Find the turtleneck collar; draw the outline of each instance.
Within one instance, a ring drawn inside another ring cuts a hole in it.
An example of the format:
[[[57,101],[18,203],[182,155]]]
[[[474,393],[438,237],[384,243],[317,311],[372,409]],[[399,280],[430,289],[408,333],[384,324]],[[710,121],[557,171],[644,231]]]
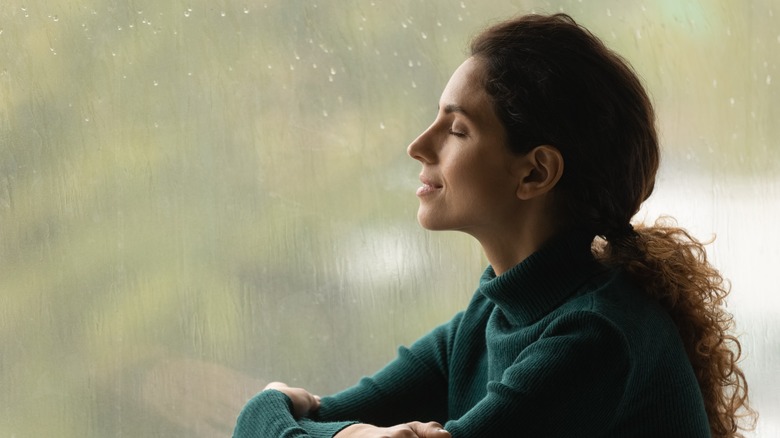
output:
[[[526,326],[534,322],[560,305],[570,296],[588,279],[606,269],[593,258],[591,250],[592,236],[579,232],[572,232],[554,237],[533,254],[498,277],[491,266],[486,269],[480,280],[480,291],[497,306],[512,325]]]

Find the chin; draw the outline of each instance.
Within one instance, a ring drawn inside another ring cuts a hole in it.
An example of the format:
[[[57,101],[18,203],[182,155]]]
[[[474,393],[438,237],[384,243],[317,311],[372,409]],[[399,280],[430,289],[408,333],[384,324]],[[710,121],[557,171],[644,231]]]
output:
[[[429,214],[425,214],[424,212],[420,211],[417,216],[418,223],[425,229],[432,231],[439,231],[446,230],[450,229],[444,222],[433,217]]]

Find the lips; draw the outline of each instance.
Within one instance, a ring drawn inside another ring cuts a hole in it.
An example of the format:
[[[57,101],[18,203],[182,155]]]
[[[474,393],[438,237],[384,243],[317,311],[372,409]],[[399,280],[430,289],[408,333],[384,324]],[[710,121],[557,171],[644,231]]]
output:
[[[420,175],[420,180],[423,185],[417,189],[417,196],[423,196],[434,193],[441,189],[443,185],[423,175]]]

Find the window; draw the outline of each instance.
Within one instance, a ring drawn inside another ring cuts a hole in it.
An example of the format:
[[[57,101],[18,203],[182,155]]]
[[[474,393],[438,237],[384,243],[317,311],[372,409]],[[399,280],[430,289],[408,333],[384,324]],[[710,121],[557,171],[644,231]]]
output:
[[[418,165],[405,155],[405,146],[433,119],[439,94],[450,74],[465,56],[469,37],[491,20],[523,12],[568,12],[628,59],[642,76],[656,104],[665,153],[656,193],[639,216],[672,215],[702,239],[717,234],[710,257],[734,283],[730,306],[737,318],[753,402],[762,414],[755,437],[780,434],[780,385],[774,375],[780,356],[780,303],[774,274],[780,260],[780,235],[773,224],[780,213],[779,149],[780,11],[772,0],[628,3],[620,1],[292,1],[9,1],[0,8],[0,390],[0,434],[7,436],[227,436],[244,401],[272,378],[325,394],[345,387],[393,358],[397,345],[410,342],[466,305],[485,264],[478,246],[464,235],[423,232],[415,222]]]

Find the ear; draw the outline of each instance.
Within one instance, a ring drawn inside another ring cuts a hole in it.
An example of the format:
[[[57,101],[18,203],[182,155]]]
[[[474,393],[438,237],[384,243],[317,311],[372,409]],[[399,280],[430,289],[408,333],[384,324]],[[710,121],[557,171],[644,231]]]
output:
[[[529,200],[547,193],[553,189],[561,178],[564,168],[564,160],[559,150],[553,146],[549,145],[541,145],[536,147],[522,157],[518,166],[518,178],[517,197],[522,200]]]

